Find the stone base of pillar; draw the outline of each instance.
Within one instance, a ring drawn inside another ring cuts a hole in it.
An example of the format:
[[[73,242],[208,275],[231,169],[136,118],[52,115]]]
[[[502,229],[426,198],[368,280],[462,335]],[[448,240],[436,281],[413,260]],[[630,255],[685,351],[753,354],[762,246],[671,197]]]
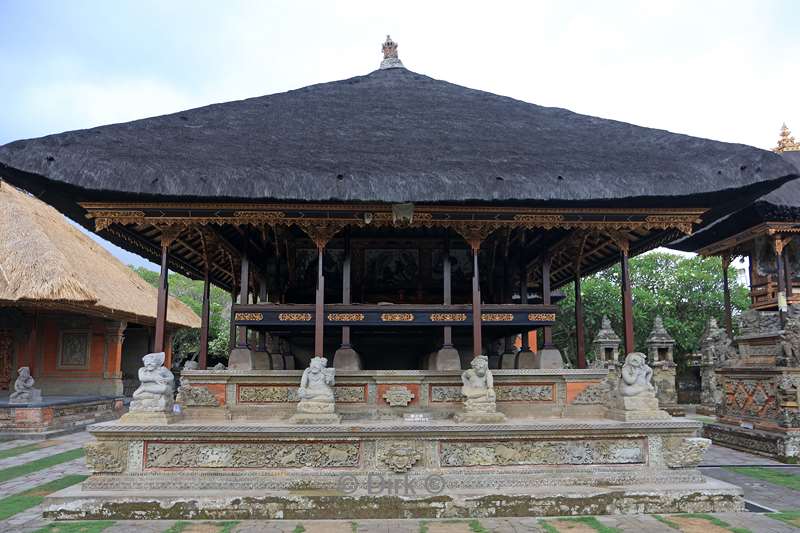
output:
[[[294,370],[296,369],[294,356],[290,355],[284,355],[283,358],[284,363],[284,367],[282,367],[286,370]]]
[[[516,368],[516,361],[517,353],[508,352],[510,353],[503,353],[500,358],[500,362],[499,369],[512,369]]]
[[[336,369],[343,370],[362,370],[363,368],[360,356],[351,346],[340,346],[336,351],[333,358],[333,365]]]
[[[253,365],[253,369],[272,369],[272,365],[271,356],[268,352],[264,351],[254,351],[252,357]]]
[[[522,350],[516,354],[515,365],[511,368],[526,369],[531,369],[540,368],[537,366],[538,362],[537,353],[530,351]]]
[[[277,353],[270,353],[270,362],[272,370],[285,370],[285,365],[284,358],[281,354]]]
[[[430,356],[427,368],[429,370],[438,370],[442,371],[449,370],[461,370],[462,366],[459,351],[452,346],[444,346]]]
[[[237,347],[232,349],[229,358],[228,369],[233,370],[252,370],[256,369],[254,365],[254,352],[248,348]]]
[[[532,368],[543,369],[561,369],[564,367],[561,352],[556,348],[551,347],[547,348],[543,348],[535,353],[536,365]]]

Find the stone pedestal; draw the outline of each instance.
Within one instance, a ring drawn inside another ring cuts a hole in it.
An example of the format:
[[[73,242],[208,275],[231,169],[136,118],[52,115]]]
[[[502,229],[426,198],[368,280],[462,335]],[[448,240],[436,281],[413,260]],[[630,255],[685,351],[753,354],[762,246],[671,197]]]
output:
[[[513,352],[506,352],[501,355],[499,369],[512,369],[516,368],[516,364],[517,354]]]
[[[441,371],[452,370],[461,370],[461,361],[459,353],[453,346],[444,346],[437,351],[431,354],[428,364],[428,370],[437,370]]]
[[[282,370],[286,369],[285,367],[284,356],[278,353],[270,353],[271,369],[276,370]]]
[[[501,423],[507,420],[506,416],[502,413],[498,412],[479,412],[471,411],[469,412],[459,413],[454,416],[454,420],[459,423],[487,424],[490,423]]]
[[[167,425],[175,423],[181,419],[180,415],[171,412],[135,411],[130,411],[122,416],[119,423],[135,425]]]
[[[515,361],[515,368],[522,369],[533,369],[540,368],[537,366],[538,362],[537,353],[530,351],[521,351],[516,354]]]
[[[233,370],[255,370],[257,364],[254,358],[254,352],[248,348],[244,347],[236,347],[230,353],[228,365],[228,369]]]
[[[252,355],[252,359],[253,369],[256,370],[266,369],[267,370],[272,369],[272,365],[271,356],[268,352],[264,351],[254,351]]]
[[[614,420],[627,421],[662,420],[672,418],[667,412],[659,409],[659,403],[654,393],[626,397],[616,394],[612,400],[607,416]]]
[[[540,350],[534,354],[535,365],[534,368],[541,369],[563,369],[563,360],[560,351],[553,347],[547,347]]]
[[[287,370],[294,370],[296,369],[294,356],[290,355],[283,355],[283,368]]]
[[[333,358],[333,366],[340,370],[362,370],[363,368],[360,356],[350,345],[346,346],[340,346],[336,351]]]

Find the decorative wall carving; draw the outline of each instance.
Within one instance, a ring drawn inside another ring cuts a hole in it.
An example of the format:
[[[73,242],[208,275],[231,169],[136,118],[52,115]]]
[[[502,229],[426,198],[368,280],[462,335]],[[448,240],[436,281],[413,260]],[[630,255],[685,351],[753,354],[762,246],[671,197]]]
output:
[[[489,322],[508,322],[513,321],[514,318],[513,313],[483,313],[481,316],[481,320]]]
[[[205,387],[201,386],[193,386],[189,383],[188,379],[184,377],[181,381],[181,385],[178,389],[176,398],[176,402],[185,406],[202,406],[219,407],[219,400]]]
[[[88,368],[89,364],[91,337],[90,331],[63,331],[60,333],[58,367],[61,368],[68,368],[83,369]]]
[[[383,394],[383,398],[391,407],[402,406],[406,406],[413,400],[415,396],[408,388],[400,386],[395,386],[390,388]]]
[[[631,464],[644,462],[644,441],[637,439],[609,439],[605,440],[518,440],[441,442],[439,452],[440,463],[444,467],[533,465],[588,464]]]
[[[234,313],[234,321],[259,321],[263,320],[263,313],[247,312],[242,312],[240,313]]]
[[[720,406],[720,414],[724,416],[739,416],[759,418],[777,419],[779,409],[776,400],[776,384],[774,378],[761,379],[749,378],[742,378],[726,375],[723,384],[724,396],[724,404]]]
[[[277,316],[279,321],[312,321],[312,313],[281,313]]]
[[[327,316],[328,320],[333,322],[340,321],[354,322],[355,321],[361,321],[365,320],[365,315],[362,313],[329,313]]]
[[[97,441],[93,441],[84,445],[85,454],[87,466],[92,473],[118,473],[124,471],[127,465],[127,447],[125,441],[115,441],[111,442]]]
[[[412,441],[397,441],[391,442],[379,441],[377,451],[378,460],[386,465],[395,473],[403,473],[408,471],[422,458],[422,454],[419,443]]]
[[[707,450],[711,444],[711,440],[707,438],[692,437],[682,439],[677,443],[669,443],[664,453],[665,463],[671,468],[688,468],[697,466],[702,460]]]
[[[461,393],[461,385],[430,385],[430,392],[429,396],[431,402],[458,402],[462,401],[463,397]]]
[[[382,313],[380,316],[381,321],[388,322],[408,322],[413,321],[415,317],[413,313]]]
[[[528,313],[528,321],[556,321],[556,313]]]
[[[604,405],[609,401],[611,394],[615,389],[615,383],[607,377],[603,380],[587,387],[576,396],[572,403],[580,405],[595,404]]]
[[[494,388],[497,402],[519,401],[555,401],[555,384],[534,385],[520,384],[499,384],[495,381]],[[430,402],[460,402],[464,399],[461,393],[461,387],[457,385],[434,384],[430,386]]]
[[[238,403],[290,403],[299,401],[297,387],[292,385],[240,385],[238,388]],[[334,395],[336,403],[361,403],[366,402],[365,386],[361,385],[338,385],[334,387]]]
[[[221,443],[193,443],[147,442],[145,449],[145,468],[300,468],[304,467],[319,468],[358,467],[359,463],[360,448],[357,442],[311,442],[237,443],[233,442]]]
[[[447,322],[455,322],[466,321],[468,315],[464,313],[432,313],[430,316],[430,320],[434,322],[446,321]]]

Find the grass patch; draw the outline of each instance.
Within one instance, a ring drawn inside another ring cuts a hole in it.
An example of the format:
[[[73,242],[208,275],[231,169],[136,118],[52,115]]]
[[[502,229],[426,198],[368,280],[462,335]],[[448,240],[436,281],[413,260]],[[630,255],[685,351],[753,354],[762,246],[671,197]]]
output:
[[[598,521],[595,517],[587,516],[580,517],[565,517],[553,519],[559,521],[565,521],[578,522],[586,525],[594,529],[600,533],[621,533],[620,529],[608,526],[607,526]],[[558,529],[554,526],[546,521],[540,519],[539,524],[548,533],[558,533]]]
[[[788,524],[796,527],[800,527],[800,511],[789,511],[791,512],[769,513],[765,516],[784,522]]]
[[[538,522],[539,524],[546,533],[559,533],[559,531],[553,526],[546,521],[544,520],[539,520]]]
[[[473,533],[492,533],[482,526],[478,520],[474,519],[468,522],[468,526]]]
[[[727,470],[788,488],[795,490],[800,491],[800,475],[795,474],[777,469],[758,467],[752,467],[744,466],[742,467],[726,467]]]
[[[114,521],[81,521],[77,522],[62,522],[50,524],[33,532],[35,533],[100,533],[115,523]]]
[[[671,521],[665,517],[660,515],[652,515],[655,519],[671,528],[675,529],[680,531],[680,526],[674,522]]]
[[[292,533],[304,533],[306,530],[302,524],[297,524],[293,530],[292,529]]]
[[[358,525],[357,522],[353,521],[351,521],[350,524],[352,533],[357,533],[358,529]]]
[[[0,499],[0,521],[5,520],[16,514],[41,504],[45,496],[52,493],[81,482],[89,476],[83,475],[69,475],[59,479],[43,484],[34,487],[25,491]]]
[[[85,454],[84,448],[78,448],[36,460],[12,467],[0,470],[0,482],[4,482],[19,477],[41,470],[48,468],[83,457]]]
[[[428,533],[429,531],[428,525],[427,521],[421,521],[419,527],[419,533]]]

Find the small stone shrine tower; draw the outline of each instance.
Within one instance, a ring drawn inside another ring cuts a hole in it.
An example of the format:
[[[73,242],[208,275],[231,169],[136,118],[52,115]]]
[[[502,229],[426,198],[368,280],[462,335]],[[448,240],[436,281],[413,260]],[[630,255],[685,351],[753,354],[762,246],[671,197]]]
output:
[[[619,365],[619,351],[621,343],[621,339],[612,328],[609,318],[604,315],[601,322],[601,327],[594,338],[593,343],[595,355],[595,359],[591,366],[595,367],[615,367]]]
[[[652,330],[646,341],[648,360],[653,369],[653,382],[656,388],[656,394],[661,408],[667,410],[670,414],[677,415],[683,414],[683,409],[678,407],[676,385],[676,366],[674,362],[673,351],[675,341],[666,330],[660,316],[656,316]]]

